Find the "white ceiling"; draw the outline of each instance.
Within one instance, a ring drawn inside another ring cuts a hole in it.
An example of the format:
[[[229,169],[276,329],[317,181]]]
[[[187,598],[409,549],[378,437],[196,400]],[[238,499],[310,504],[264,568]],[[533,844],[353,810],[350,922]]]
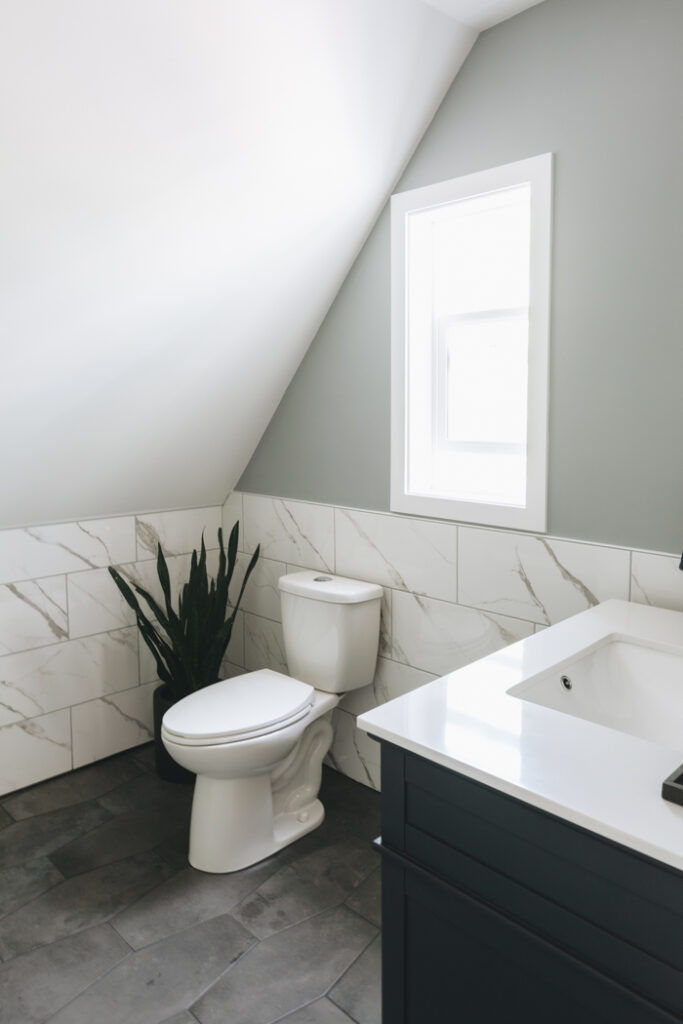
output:
[[[479,31],[484,30],[544,1],[542,0],[423,0],[421,1],[448,15],[464,25],[472,27]]]
[[[25,0],[0,5],[0,234],[2,407],[0,527],[221,502],[245,466],[383,203],[477,35],[417,0],[75,0]]]

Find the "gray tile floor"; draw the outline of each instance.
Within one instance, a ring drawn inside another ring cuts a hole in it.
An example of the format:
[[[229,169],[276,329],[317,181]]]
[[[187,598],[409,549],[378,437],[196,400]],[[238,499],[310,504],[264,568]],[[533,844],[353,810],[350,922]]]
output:
[[[231,875],[206,875],[187,866],[186,849],[192,787],[164,784],[155,775],[149,746],[0,799],[0,1024],[268,1024],[280,1020],[292,1024],[380,1024],[379,861],[369,841],[379,833],[379,795],[327,769],[321,794],[328,815],[321,828],[265,862]]]

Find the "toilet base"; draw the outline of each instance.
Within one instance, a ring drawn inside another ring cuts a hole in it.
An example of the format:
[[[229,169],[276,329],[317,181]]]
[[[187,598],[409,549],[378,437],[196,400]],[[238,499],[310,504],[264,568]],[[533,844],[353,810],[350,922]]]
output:
[[[283,812],[273,816],[272,796],[270,776],[266,774],[245,779],[216,779],[198,775],[195,785],[190,832],[189,861],[194,868],[209,873],[227,873],[240,870],[268,857],[319,826],[324,819],[324,809],[320,800],[314,799],[310,804],[295,811]]]
[[[199,870],[212,873],[227,873],[240,870],[266,858],[315,829],[323,822],[326,813],[318,797],[321,783],[322,763],[332,741],[331,711],[338,701],[338,695],[317,693],[313,718],[286,757],[261,774],[238,778],[223,778],[197,773],[191,816],[189,855],[190,864]]]

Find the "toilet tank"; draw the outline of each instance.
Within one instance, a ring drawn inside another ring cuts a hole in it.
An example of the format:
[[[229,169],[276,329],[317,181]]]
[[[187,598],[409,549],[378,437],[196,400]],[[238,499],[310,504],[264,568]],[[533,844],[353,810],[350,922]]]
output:
[[[378,585],[339,577],[324,572],[304,571],[280,577],[278,584],[280,594],[285,651],[290,675],[328,693],[342,693],[368,685],[373,681],[378,648],[382,588]]]

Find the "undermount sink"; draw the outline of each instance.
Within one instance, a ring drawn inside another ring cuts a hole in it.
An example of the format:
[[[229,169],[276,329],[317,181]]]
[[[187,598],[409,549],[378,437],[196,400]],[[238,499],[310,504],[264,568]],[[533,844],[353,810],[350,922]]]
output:
[[[511,696],[657,743],[683,748],[683,654],[680,650],[644,643],[622,635],[613,634],[577,653],[574,657],[511,688],[506,692]]]

